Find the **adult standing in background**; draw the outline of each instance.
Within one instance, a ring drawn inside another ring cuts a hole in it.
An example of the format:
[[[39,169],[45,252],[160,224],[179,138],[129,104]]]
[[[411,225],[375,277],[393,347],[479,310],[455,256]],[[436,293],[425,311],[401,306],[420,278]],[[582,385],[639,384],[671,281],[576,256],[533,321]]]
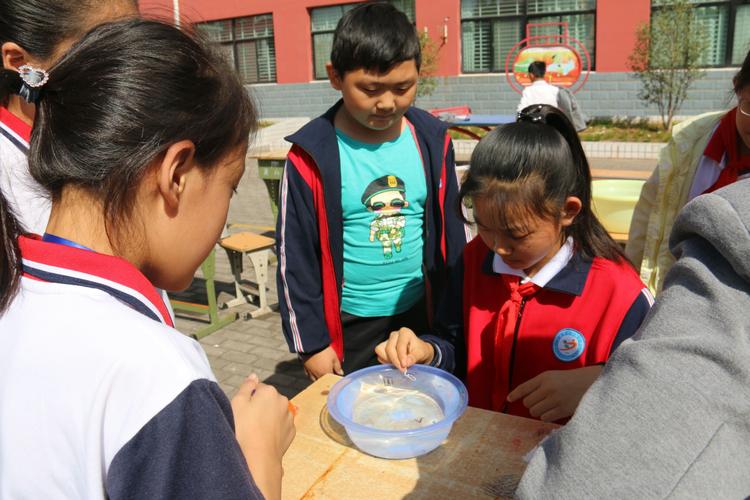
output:
[[[521,100],[517,108],[518,112],[531,105],[538,104],[547,104],[558,108],[558,100],[559,88],[546,82],[544,78],[546,71],[546,63],[542,61],[535,61],[529,64],[528,75],[532,83],[524,89]]]

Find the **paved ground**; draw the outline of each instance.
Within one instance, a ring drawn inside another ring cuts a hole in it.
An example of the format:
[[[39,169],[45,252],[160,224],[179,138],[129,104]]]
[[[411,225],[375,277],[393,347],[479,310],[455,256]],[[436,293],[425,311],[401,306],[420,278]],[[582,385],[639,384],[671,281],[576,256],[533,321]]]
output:
[[[246,376],[253,372],[257,373],[261,380],[275,386],[282,393],[291,398],[309,383],[295,356],[289,353],[286,343],[281,333],[279,313],[272,313],[259,319],[239,320],[219,331],[200,340],[208,356],[212,367],[224,391],[231,397]],[[252,160],[247,162],[247,171],[231,204],[228,221],[260,225],[256,230],[261,233],[264,227],[273,226],[274,222],[265,185],[258,177],[256,162]],[[229,299],[233,290],[228,260],[223,250],[217,249],[217,287],[220,301]],[[629,170],[652,170],[656,160],[610,160],[592,159],[592,168],[605,168]],[[190,289],[179,297],[205,302],[205,291],[200,271]],[[206,324],[197,319],[180,314],[177,319],[177,328],[188,335]],[[276,302],[275,272],[276,268],[274,261],[269,270],[270,284],[269,297]],[[252,278],[251,266],[246,258],[244,277]],[[240,311],[252,309],[249,305],[232,309]]]

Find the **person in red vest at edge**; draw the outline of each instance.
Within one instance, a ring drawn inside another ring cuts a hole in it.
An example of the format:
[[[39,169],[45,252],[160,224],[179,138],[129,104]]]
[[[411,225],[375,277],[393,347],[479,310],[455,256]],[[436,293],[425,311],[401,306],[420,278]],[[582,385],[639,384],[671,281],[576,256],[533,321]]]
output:
[[[420,337],[406,327],[391,333],[389,340],[375,348],[379,359],[404,370],[414,363],[430,363],[465,377],[471,406],[562,423],[573,414],[581,398],[600,373],[610,354],[637,330],[654,301],[630,263],[593,214],[591,206],[591,178],[588,162],[573,126],[560,110],[548,105],[532,105],[521,111],[516,122],[496,129],[480,141],[471,157],[471,164],[459,195],[465,206],[472,208],[479,235],[465,247],[461,279],[451,284],[451,296],[439,310],[434,332]]]
[[[458,195],[453,148],[447,125],[423,110],[414,107],[421,56],[417,31],[406,15],[389,4],[368,2],[345,13],[335,31],[328,73],[331,84],[343,97],[329,110],[286,139],[292,143],[281,184],[277,225],[278,289],[282,328],[291,352],[298,353],[311,380],[328,373],[343,374],[378,363],[373,350],[393,330],[405,325],[423,330],[432,316],[432,306],[446,289],[447,277],[468,239],[466,228],[453,208]]]

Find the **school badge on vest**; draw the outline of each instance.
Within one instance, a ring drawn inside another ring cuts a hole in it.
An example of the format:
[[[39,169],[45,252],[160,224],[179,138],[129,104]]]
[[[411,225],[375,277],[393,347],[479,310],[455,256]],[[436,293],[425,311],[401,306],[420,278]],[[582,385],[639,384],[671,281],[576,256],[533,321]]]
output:
[[[584,352],[586,345],[586,341],[583,335],[574,329],[566,328],[559,331],[554,337],[552,346],[553,352],[557,359],[564,362],[571,362],[579,358]]]

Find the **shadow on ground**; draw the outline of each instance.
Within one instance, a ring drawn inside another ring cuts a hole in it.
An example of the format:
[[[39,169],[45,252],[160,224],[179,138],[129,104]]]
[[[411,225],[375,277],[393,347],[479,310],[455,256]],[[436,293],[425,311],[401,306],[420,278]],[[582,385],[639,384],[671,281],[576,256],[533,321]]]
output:
[[[188,288],[179,292],[169,292],[169,297],[176,300],[186,302],[207,305],[208,301],[206,287],[206,279],[195,277]],[[235,292],[234,283],[230,281],[224,281],[214,280],[217,297],[219,297],[219,304],[221,304],[221,297],[222,292],[233,296]]]
[[[278,389],[280,393],[290,399],[294,397],[311,383],[307,377],[301,364],[297,359],[281,361],[277,364],[272,375],[263,380],[264,383],[272,385]],[[294,383],[290,384],[290,378],[295,379]]]

